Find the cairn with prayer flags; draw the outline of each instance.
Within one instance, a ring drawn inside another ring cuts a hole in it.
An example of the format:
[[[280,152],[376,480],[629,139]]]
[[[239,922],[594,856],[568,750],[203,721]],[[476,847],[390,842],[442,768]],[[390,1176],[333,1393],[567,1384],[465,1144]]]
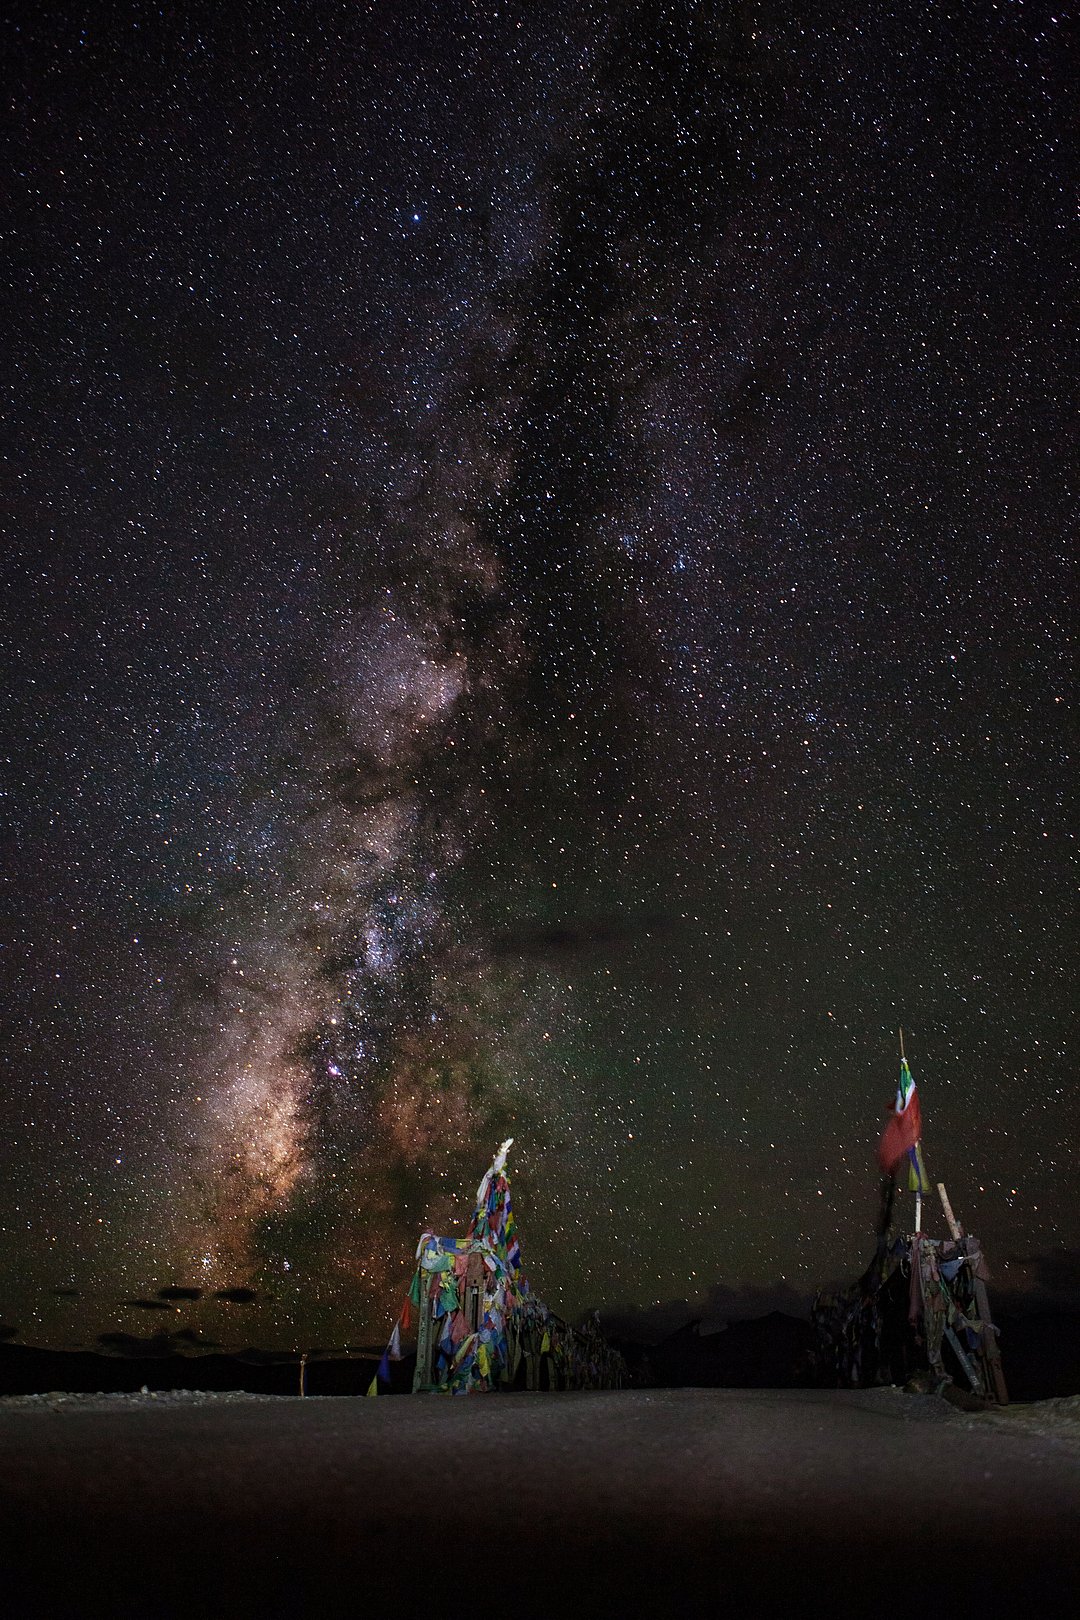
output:
[[[595,1323],[573,1330],[533,1295],[524,1274],[506,1167],[511,1138],[501,1145],[478,1190],[475,1207],[465,1237],[440,1236],[430,1230],[422,1234],[416,1253],[417,1267],[390,1340],[368,1394],[377,1396],[380,1384],[390,1386],[390,1361],[401,1356],[401,1336],[416,1319],[417,1345],[413,1392],[481,1393],[499,1389],[549,1390],[620,1387],[626,1372],[622,1357],[605,1343]]]
[[[979,1240],[960,1226],[942,1182],[936,1183],[948,1237],[934,1237],[922,1231],[923,1196],[930,1188],[921,1149],[921,1108],[915,1084],[904,1053],[902,1032],[898,1091],[878,1146],[877,1158],[884,1175],[875,1255],[860,1279],[845,1289],[819,1293],[811,1310],[818,1341],[816,1360],[822,1382],[864,1387],[876,1383],[900,1383],[911,1389],[932,1390],[962,1404],[1007,1404],[1008,1396],[987,1290],[989,1273]],[[892,1235],[897,1173],[907,1162],[909,1189],[915,1192],[915,1229]]]

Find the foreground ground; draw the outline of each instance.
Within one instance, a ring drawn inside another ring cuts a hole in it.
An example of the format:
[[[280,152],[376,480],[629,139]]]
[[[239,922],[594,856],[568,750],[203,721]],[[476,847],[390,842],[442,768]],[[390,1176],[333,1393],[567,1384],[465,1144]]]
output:
[[[720,1614],[737,1603],[742,1613],[903,1611],[1013,1613],[1022,1604],[1080,1596],[1080,1442],[1075,1424],[967,1417],[930,1397],[875,1392],[682,1390],[464,1399],[294,1400],[247,1396],[40,1397],[0,1402],[0,1586],[5,1616],[110,1617],[467,1614],[643,1613]]]

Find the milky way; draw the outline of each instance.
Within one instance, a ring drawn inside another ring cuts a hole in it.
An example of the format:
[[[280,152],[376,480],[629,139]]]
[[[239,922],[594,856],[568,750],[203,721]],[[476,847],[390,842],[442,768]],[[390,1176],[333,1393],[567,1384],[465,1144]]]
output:
[[[806,1289],[860,1267],[875,1215],[874,1142],[903,1023],[923,1103],[927,1161],[1018,1286],[1043,1286],[1080,1241],[1060,1180],[1079,1121],[1064,1049],[1068,1014],[1067,649],[1064,75],[1052,7],[834,8],[812,22],[794,5],[540,5],[275,8],[21,12],[7,23],[19,203],[7,315],[14,338],[5,585],[13,608],[6,794],[11,899],[3,1108],[4,1320],[59,1343],[144,1324],[163,1303],[208,1337],[292,1345],[379,1336],[422,1227],[457,1224],[497,1141],[515,1135],[515,1194],[530,1275],[562,1309]]]

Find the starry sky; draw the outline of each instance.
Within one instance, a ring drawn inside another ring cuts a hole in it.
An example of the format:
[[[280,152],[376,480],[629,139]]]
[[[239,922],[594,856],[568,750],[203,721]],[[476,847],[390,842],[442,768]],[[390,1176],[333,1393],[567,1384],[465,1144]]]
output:
[[[696,1297],[782,1300],[862,1269],[876,1216],[875,1141],[895,1083],[898,1025],[921,1093],[927,1165],[1014,1285],[1040,1287],[1080,1250],[1074,1155],[1080,1112],[1067,1050],[1074,918],[1068,807],[1069,230],[1063,17],[1050,2],[798,5],[792,0],[501,0],[40,6],[3,9],[15,206],[5,228],[4,682],[0,1313],[25,1339],[59,1344],[186,1324],[216,1342],[341,1343],[383,1335],[422,1227],[455,1228],[505,1134],[526,1263],[536,1289],[559,1311]]]

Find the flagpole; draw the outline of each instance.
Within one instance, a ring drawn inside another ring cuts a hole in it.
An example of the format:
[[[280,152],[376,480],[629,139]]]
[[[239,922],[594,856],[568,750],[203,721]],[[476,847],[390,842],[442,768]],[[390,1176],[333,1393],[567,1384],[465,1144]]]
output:
[[[914,1228],[915,1234],[920,1234],[922,1227],[922,1191],[920,1185],[915,1192],[915,1219]],[[899,1027],[899,1038],[900,1057],[902,1063],[906,1061],[904,1045],[903,1028]]]

